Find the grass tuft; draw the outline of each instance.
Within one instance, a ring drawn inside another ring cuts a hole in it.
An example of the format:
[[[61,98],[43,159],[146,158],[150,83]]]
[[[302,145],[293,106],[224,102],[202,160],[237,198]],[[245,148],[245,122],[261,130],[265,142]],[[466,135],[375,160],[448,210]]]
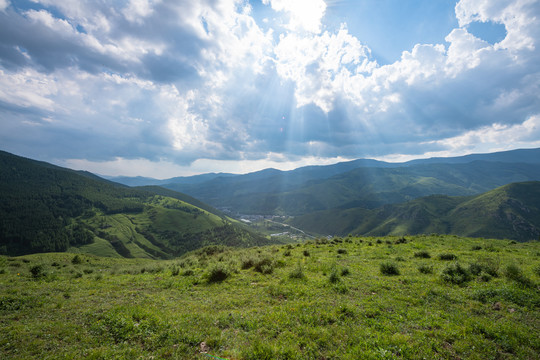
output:
[[[385,262],[380,265],[380,270],[381,274],[391,276],[401,275],[398,267],[396,264],[389,262]]]
[[[468,270],[460,264],[456,262],[448,265],[444,268],[441,274],[442,280],[449,283],[460,285],[465,283],[471,280],[471,276]]]

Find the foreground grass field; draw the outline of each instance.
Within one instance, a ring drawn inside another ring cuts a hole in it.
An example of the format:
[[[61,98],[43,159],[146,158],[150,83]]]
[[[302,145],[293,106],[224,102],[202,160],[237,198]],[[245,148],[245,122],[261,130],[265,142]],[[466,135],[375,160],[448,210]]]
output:
[[[432,235],[401,238],[350,238],[314,241],[302,244],[243,249],[208,247],[174,260],[115,259],[65,253],[30,255],[12,258],[0,257],[0,359],[210,359],[214,358],[235,359],[540,359],[540,242],[518,243],[508,241],[476,239]]]

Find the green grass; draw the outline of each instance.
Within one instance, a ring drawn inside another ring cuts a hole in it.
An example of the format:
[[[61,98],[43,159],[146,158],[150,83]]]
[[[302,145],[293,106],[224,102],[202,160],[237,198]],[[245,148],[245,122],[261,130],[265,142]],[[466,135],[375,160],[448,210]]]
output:
[[[407,243],[400,243],[397,238],[349,238],[333,242],[321,240],[295,245],[233,249],[221,246],[201,249],[172,260],[124,259],[100,257],[79,253],[80,261],[73,261],[75,254],[55,253],[12,257],[0,256],[0,358],[5,359],[70,359],[77,358],[100,359],[209,359],[200,352],[202,341],[208,348],[208,354],[228,359],[540,359],[540,273],[540,242],[512,244],[508,241],[476,239],[434,235],[407,237]],[[388,276],[379,272],[383,263],[399,267],[399,275]],[[467,281],[456,283],[446,280],[445,274],[451,278],[467,273]],[[439,254],[456,254],[457,261],[440,261]],[[416,256],[421,251],[428,251],[432,258]],[[488,282],[482,278],[489,272],[493,274]]]

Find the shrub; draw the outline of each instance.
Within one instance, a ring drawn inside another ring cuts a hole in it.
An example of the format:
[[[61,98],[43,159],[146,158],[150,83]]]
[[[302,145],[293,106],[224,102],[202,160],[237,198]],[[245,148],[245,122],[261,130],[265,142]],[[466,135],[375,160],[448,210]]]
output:
[[[77,264],[81,264],[82,262],[82,260],[79,255],[75,255],[72,259],[72,261],[71,259],[72,264],[76,265]]]
[[[290,256],[291,255],[291,251],[290,250],[286,250],[283,254],[283,256]]]
[[[343,268],[341,271],[341,276],[346,276],[350,275],[350,270],[347,268]]]
[[[247,258],[243,258],[241,261],[241,269],[248,269],[254,266],[255,264],[255,259],[253,258],[249,257]]]
[[[418,271],[421,273],[426,274],[432,274],[433,272],[433,266],[424,264],[422,264],[418,267]]]
[[[340,254],[347,254],[347,250],[342,248],[341,248],[337,250],[337,253]]]
[[[258,260],[254,263],[254,270],[263,274],[270,274],[273,272],[275,264],[274,263],[272,259],[268,257],[265,257]]]
[[[380,270],[381,274],[386,275],[400,275],[400,272],[397,265],[393,263],[389,262],[385,262],[380,265]]]
[[[441,273],[441,277],[443,281],[458,285],[462,284],[471,280],[471,276],[468,270],[466,269],[458,263],[454,263],[445,267]]]
[[[191,269],[186,269],[182,274],[182,276],[190,276],[194,275],[194,271]]]
[[[511,264],[506,266],[504,274],[508,279],[515,281],[521,285],[527,287],[531,287],[534,285],[531,280],[524,275],[522,271],[518,266],[514,264]]]
[[[399,239],[395,241],[395,244],[403,244],[407,243],[407,239],[404,237],[403,237],[399,238]]]
[[[303,253],[303,255],[307,257],[311,255],[310,254],[308,250],[304,250]]]
[[[44,268],[43,265],[39,264],[41,265],[36,265],[30,268],[30,272],[33,278],[36,279],[41,278],[46,276],[46,273]]]
[[[443,254],[439,254],[439,259],[442,260],[449,261],[458,259],[457,258],[457,256],[455,254],[449,253],[441,253]]]
[[[478,245],[476,245],[472,247],[473,252],[474,251],[477,251],[482,249],[482,247]]]
[[[178,276],[180,271],[180,268],[175,266],[173,266],[171,270],[171,275],[174,276]]]
[[[303,269],[300,263],[298,263],[296,267],[289,273],[289,278],[294,279],[305,279],[306,277],[303,271]]]
[[[540,276],[540,264],[538,264],[534,269],[534,273],[538,276]]]
[[[338,272],[336,268],[333,268],[328,279],[330,283],[334,283],[334,284],[340,281],[340,277]]]
[[[230,275],[230,271],[222,265],[221,264],[217,264],[210,269],[207,275],[207,281],[210,283],[221,282],[228,278]]]
[[[414,253],[414,257],[421,258],[431,258],[431,256],[428,251],[424,250],[423,250]]]

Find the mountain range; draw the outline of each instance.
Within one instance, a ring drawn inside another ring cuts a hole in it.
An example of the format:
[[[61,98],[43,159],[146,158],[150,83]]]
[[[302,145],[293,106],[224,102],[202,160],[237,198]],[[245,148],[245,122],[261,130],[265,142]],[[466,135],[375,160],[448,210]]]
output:
[[[494,238],[505,238],[523,241],[540,238],[540,148],[452,158],[426,159],[397,164],[363,159],[326,166],[309,166],[290,171],[268,169],[243,175],[225,174],[210,174],[161,180],[138,178],[118,178],[112,179],[138,185],[132,187],[86,172],[67,169],[0,151],[0,254],[18,255],[39,252],[71,251],[118,257],[170,258],[207,245],[251,246],[275,243],[275,239],[261,234],[230,216],[236,214],[289,215],[288,224],[313,235],[370,235],[374,236],[435,233]]]
[[[450,158],[438,158],[415,160],[403,163],[390,163],[373,160],[363,159],[326,166],[308,166],[289,171],[269,169],[243,175],[223,174],[207,174],[190,177],[161,180],[145,180],[150,184],[154,184],[187,194],[213,206],[230,210],[234,213],[247,214],[303,215],[313,212],[337,208],[344,209],[358,207],[372,209],[388,204],[400,203],[424,196],[439,194],[454,196],[476,195],[513,182],[533,181],[540,180],[540,149],[525,149],[487,154],[479,154]],[[115,178],[114,180],[130,185],[135,181],[140,185],[146,183],[140,178]]]
[[[90,173],[71,170],[0,151],[0,254],[16,255],[39,252],[78,251],[109,256],[163,258],[169,258],[206,245],[219,244],[234,246],[248,246],[268,244],[269,240],[211,207],[187,195],[170,190],[151,186],[133,188],[103,179]]]

